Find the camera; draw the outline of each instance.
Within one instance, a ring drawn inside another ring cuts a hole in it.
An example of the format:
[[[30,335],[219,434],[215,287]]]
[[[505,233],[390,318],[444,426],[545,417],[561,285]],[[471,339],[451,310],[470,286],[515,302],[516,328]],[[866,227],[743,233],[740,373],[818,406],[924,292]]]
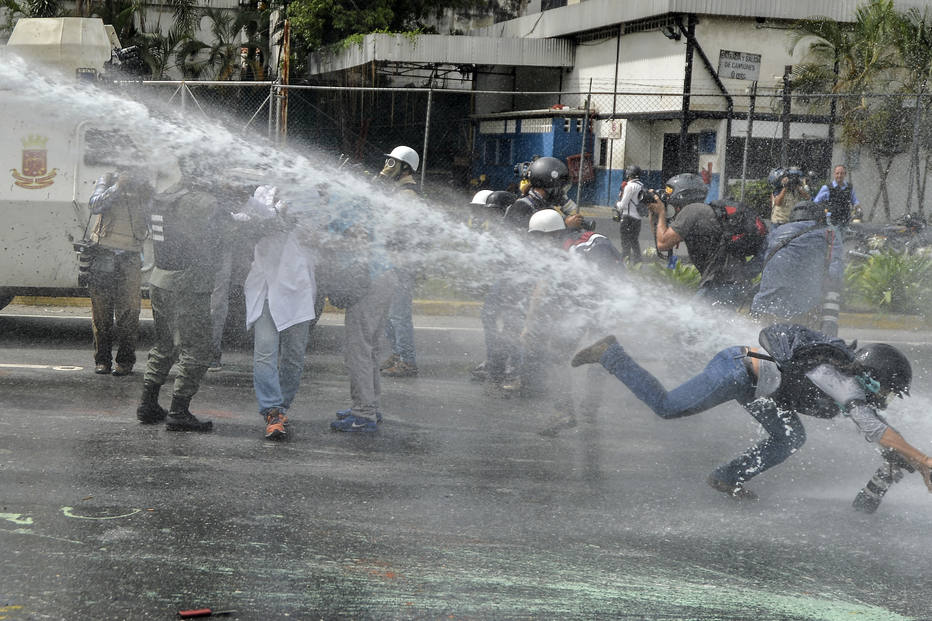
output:
[[[115,270],[115,258],[113,254],[95,243],[84,241],[79,241],[72,244],[78,258],[78,286],[85,287],[96,280],[110,276]]]
[[[771,171],[768,177],[768,181],[775,191],[780,191],[783,187],[783,179],[787,178],[786,187],[790,189],[794,189],[802,186],[806,175],[799,167],[794,166],[786,168],[776,168]]]

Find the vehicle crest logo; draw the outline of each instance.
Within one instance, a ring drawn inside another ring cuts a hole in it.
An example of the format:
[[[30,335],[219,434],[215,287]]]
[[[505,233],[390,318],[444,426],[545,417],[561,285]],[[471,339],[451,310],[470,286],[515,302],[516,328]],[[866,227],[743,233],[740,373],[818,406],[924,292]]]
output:
[[[12,168],[12,175],[15,180],[15,185],[27,189],[40,189],[48,187],[54,183],[54,178],[58,172],[57,168],[49,171],[47,167],[47,153],[46,144],[49,138],[42,136],[31,134],[21,140],[23,145],[22,158],[22,173]]]

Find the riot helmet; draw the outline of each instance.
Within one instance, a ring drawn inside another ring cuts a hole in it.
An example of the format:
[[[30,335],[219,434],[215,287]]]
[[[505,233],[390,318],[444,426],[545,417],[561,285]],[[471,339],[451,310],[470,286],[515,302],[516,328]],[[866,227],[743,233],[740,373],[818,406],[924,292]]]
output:
[[[506,191],[493,191],[487,198],[485,203],[488,207],[500,210],[502,213],[517,200],[517,196],[514,193]]]
[[[470,202],[470,205],[477,206],[485,206],[489,197],[493,192],[492,190],[480,190],[475,194]]]
[[[529,220],[528,229],[528,234],[552,233],[565,230],[565,225],[562,214],[554,209],[543,209],[534,213]]]
[[[667,181],[665,189],[666,202],[674,207],[677,211],[688,204],[704,202],[708,192],[708,189],[701,176],[691,173],[683,173],[673,176]]]
[[[546,199],[555,204],[563,204],[570,185],[570,175],[566,164],[554,157],[542,157],[531,163],[528,172],[528,178],[532,187],[544,191]]]
[[[853,361],[857,370],[865,376],[865,387],[868,391],[868,401],[880,407],[886,407],[886,397],[891,394],[899,396],[908,395],[912,377],[911,364],[904,354],[891,345],[882,343],[866,345],[857,350]]]
[[[384,155],[387,158],[379,177],[395,180],[407,171],[413,172],[417,170],[419,165],[419,157],[416,151],[406,146],[397,146],[389,153]]]
[[[642,173],[641,167],[632,164],[626,167],[625,172],[625,180],[639,179]]]

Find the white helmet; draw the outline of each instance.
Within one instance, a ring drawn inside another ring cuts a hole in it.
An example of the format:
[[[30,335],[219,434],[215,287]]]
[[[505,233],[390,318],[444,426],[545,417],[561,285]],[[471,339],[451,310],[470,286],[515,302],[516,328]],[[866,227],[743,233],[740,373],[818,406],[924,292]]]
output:
[[[475,205],[486,206],[488,197],[494,192],[491,190],[479,190],[473,197],[469,205]]]
[[[388,154],[385,156],[407,163],[413,171],[417,171],[419,164],[419,157],[416,151],[406,146],[397,146]]]
[[[565,226],[562,214],[554,209],[543,209],[534,213],[530,218],[528,232],[549,233],[564,230]]]

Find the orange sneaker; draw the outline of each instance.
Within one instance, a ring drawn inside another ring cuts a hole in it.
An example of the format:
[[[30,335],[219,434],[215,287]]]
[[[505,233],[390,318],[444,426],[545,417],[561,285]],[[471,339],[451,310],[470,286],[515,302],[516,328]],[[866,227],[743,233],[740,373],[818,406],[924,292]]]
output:
[[[288,418],[277,408],[271,408],[266,415],[266,420],[267,424],[265,434],[266,439],[273,440],[279,440],[284,438],[287,434],[285,427]]]

